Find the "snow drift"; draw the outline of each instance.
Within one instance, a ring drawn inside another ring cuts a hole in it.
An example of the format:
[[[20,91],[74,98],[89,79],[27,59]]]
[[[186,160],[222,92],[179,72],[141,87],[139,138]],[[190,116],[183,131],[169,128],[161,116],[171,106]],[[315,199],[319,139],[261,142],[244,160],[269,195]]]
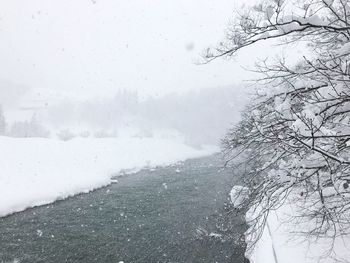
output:
[[[209,155],[217,151],[216,147],[208,147],[201,150],[197,150],[185,145],[181,142],[167,139],[147,138],[115,138],[93,139],[75,139],[65,142],[56,140],[39,138],[19,139],[0,137],[0,216],[4,216],[35,206],[47,204],[59,199],[63,199],[79,193],[85,193],[100,187],[110,184],[112,176],[125,169],[137,169],[154,166],[170,164],[181,160]]]

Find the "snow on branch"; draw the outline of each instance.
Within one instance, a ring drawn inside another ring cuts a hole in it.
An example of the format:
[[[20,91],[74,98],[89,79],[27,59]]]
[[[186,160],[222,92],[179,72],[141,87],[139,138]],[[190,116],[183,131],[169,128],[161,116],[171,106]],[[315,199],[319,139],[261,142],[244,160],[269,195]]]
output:
[[[228,132],[223,141],[223,149],[228,165],[243,165],[246,171],[245,180],[250,189],[251,207],[255,212],[250,221],[252,237],[259,239],[265,226],[268,214],[282,206],[287,199],[301,206],[291,218],[297,222],[312,222],[309,228],[300,232],[300,234],[322,238],[333,238],[350,234],[350,65],[350,2],[343,0],[317,0],[296,1],[266,0],[240,15],[228,31],[226,40],[213,50],[209,50],[207,61],[221,57],[230,57],[241,49],[266,39],[279,39],[282,44],[292,42],[307,41],[312,56],[290,66],[283,60],[270,64],[263,62],[257,65],[255,70],[262,76],[256,83],[256,94],[242,116],[242,121]],[[241,162],[237,164],[238,156]]]

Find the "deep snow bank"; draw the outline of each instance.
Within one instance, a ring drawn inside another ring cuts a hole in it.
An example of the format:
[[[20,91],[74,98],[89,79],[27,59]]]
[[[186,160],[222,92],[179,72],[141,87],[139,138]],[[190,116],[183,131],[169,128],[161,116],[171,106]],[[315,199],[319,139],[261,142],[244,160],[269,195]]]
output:
[[[75,139],[65,142],[56,140],[35,138],[25,139],[19,139],[4,137],[0,137],[0,217],[31,207],[45,204],[80,193],[89,191],[109,184],[112,176],[124,169],[138,169],[147,166],[167,165],[181,160],[209,155],[217,151],[216,147],[208,147],[202,150],[196,150],[180,142],[166,139],[146,138],[118,138],[96,139]]]
[[[336,238],[332,245],[332,239],[318,238],[307,236],[302,236],[295,234],[307,230],[312,222],[307,222],[303,224],[297,224],[290,221],[290,216],[296,213],[298,203],[286,201],[277,211],[273,211],[268,215],[267,223],[261,238],[250,253],[246,253],[246,257],[250,260],[250,263],[322,263],[349,262],[350,258],[350,236],[344,236],[341,238]],[[255,214],[251,211],[247,212],[247,221],[253,218]],[[249,247],[250,237],[246,235],[246,241]],[[333,251],[328,250],[333,247]]]

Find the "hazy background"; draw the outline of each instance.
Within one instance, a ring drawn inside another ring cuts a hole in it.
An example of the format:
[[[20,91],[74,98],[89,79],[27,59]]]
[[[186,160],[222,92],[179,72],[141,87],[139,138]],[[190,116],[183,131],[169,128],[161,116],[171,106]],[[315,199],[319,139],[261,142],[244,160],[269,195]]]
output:
[[[222,39],[230,19],[245,1],[223,0],[203,0],[199,1],[177,0],[62,0],[58,1],[44,0],[13,0],[0,2],[0,100],[6,120],[6,135],[21,137],[35,136],[69,138],[76,136],[120,136],[127,133],[136,136],[149,136],[159,133],[175,136],[183,135],[191,144],[216,143],[231,123],[237,121],[246,97],[243,80],[251,78],[251,74],[242,68],[252,66],[258,56],[264,58],[273,52],[263,43],[252,49],[243,50],[233,61],[219,60],[203,65],[197,64],[204,49],[214,45]]]

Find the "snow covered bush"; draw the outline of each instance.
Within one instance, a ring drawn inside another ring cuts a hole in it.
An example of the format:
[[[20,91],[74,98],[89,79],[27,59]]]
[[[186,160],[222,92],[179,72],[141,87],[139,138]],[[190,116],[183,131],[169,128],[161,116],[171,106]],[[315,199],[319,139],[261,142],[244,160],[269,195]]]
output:
[[[250,234],[258,240],[264,228],[268,214],[281,206],[286,199],[293,200],[299,205],[292,218],[296,223],[311,222],[310,228],[300,230],[300,234],[333,240],[350,234],[350,148],[350,2],[346,0],[307,0],[303,1],[293,0],[264,0],[238,17],[229,30],[227,40],[223,42],[214,50],[209,49],[206,55],[207,61],[224,56],[232,56],[241,49],[267,39],[280,39],[282,44],[304,42],[309,48],[308,55],[296,64],[290,65],[283,59],[271,64],[264,62],[258,64],[256,70],[263,75],[257,82],[257,90],[240,123],[229,132],[223,142],[224,150],[228,163],[233,163],[237,156],[244,156],[244,164],[248,167],[246,179],[251,188],[253,198],[251,206],[257,210],[251,223]],[[332,243],[327,250],[332,257]]]
[[[83,138],[87,138],[90,137],[90,132],[87,130],[81,132],[80,131],[79,136]]]
[[[109,131],[103,130],[99,130],[94,133],[94,137],[97,138],[109,138],[118,137],[118,132],[115,130]]]
[[[63,141],[68,141],[76,137],[76,135],[70,130],[68,129],[64,129],[60,131],[57,134],[58,138]]]
[[[242,208],[247,201],[249,201],[249,199],[250,191],[248,187],[241,186],[239,185],[235,185],[231,190],[229,196],[230,194],[230,199],[232,204],[234,208],[238,208],[238,209]]]

